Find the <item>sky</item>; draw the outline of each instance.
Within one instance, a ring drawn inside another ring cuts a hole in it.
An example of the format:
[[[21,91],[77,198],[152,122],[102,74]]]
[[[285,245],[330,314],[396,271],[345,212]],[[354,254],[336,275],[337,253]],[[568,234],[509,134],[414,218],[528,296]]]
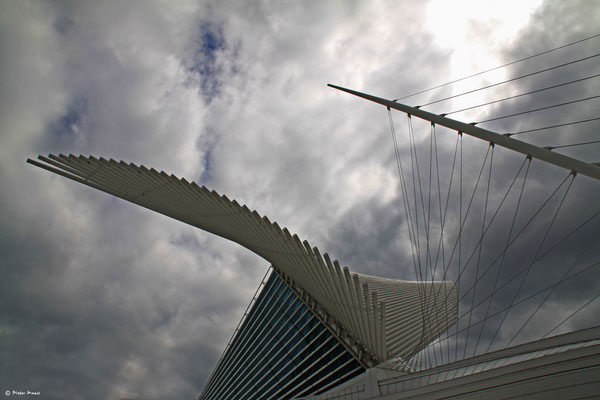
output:
[[[594,1],[332,1],[328,2],[138,1],[1,1],[0,21],[0,205],[0,390],[39,391],[45,399],[196,399],[270,264],[238,245],[37,168],[24,160],[52,153],[95,155],[148,166],[203,184],[270,218],[357,272],[397,279],[415,279],[408,229],[386,109],[326,87],[331,83],[393,99],[597,34],[600,11]],[[553,227],[540,252],[591,214],[600,186],[590,178],[577,176],[560,215],[546,210],[540,217],[542,227],[525,231],[521,243],[507,259],[506,276],[524,264],[548,225]],[[598,53],[599,38],[400,101],[414,106]],[[424,108],[438,114],[597,74],[596,58]],[[591,78],[562,88],[450,115],[467,123],[597,95],[600,80]],[[559,288],[524,332],[520,340],[536,338],[595,295],[599,273],[593,269]],[[597,241],[585,255],[576,246],[600,232],[599,222],[594,220],[531,272],[527,287],[532,293],[577,261],[575,271],[598,259]],[[478,125],[502,134],[597,117],[598,98],[573,105]],[[472,214],[486,215],[488,222],[524,158],[494,148],[494,186],[488,191],[489,207],[485,207],[484,176]],[[533,160],[518,228],[569,173]],[[524,140],[544,147],[597,140],[598,121],[521,136]],[[488,145],[464,138],[464,181],[473,186]],[[498,212],[499,228],[485,237],[486,247],[472,253],[484,260],[505,244],[511,210]],[[438,126],[441,173],[448,179],[457,135]],[[597,325],[600,305],[596,300],[561,327],[560,332]],[[405,115],[392,113],[405,166],[411,164]],[[426,176],[430,128],[428,123],[412,122]],[[451,248],[460,216],[458,192],[452,193],[446,242]],[[598,163],[599,145],[566,148],[561,153]],[[520,308],[508,316],[499,340],[506,342],[526,315]],[[475,217],[464,233],[465,258],[483,223]],[[490,290],[495,270],[490,271],[474,298]],[[515,288],[492,305],[498,309],[513,297]],[[482,328],[483,337],[492,338],[495,327],[491,323]],[[509,198],[516,203],[521,174]],[[473,263],[463,284],[473,278]]]

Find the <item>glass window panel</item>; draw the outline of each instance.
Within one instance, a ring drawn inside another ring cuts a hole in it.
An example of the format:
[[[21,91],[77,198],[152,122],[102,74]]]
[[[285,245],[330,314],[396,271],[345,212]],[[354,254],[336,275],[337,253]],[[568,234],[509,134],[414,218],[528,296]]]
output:
[[[276,273],[272,273],[250,310],[231,345],[226,351],[207,386],[214,385],[207,393],[202,393],[208,398],[253,398],[260,399],[279,396],[288,393],[285,398],[303,393],[317,393],[362,373],[364,369],[330,332],[300,300]]]

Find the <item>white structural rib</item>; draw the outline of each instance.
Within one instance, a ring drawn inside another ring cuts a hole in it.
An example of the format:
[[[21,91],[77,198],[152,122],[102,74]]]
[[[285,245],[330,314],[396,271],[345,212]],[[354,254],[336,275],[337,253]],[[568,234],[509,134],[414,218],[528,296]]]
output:
[[[363,347],[359,350],[369,353],[375,363],[394,357],[409,358],[441,334],[457,320],[458,296],[452,282],[410,282],[378,278],[350,272],[346,267],[342,268],[326,254],[321,255],[318,250],[269,219],[225,196],[171,175],[141,166],[99,158],[69,155],[38,157],[41,162],[29,159],[29,163],[53,172],[233,241],[247,248],[265,259],[302,289],[348,334]]]

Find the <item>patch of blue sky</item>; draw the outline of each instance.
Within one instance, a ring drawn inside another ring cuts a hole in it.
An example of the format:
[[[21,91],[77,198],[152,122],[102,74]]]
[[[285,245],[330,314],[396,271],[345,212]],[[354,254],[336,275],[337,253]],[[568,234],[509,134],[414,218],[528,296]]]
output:
[[[80,135],[83,131],[85,123],[86,116],[88,112],[88,101],[84,98],[77,98],[69,104],[65,112],[49,125],[49,130],[52,136],[60,138],[64,140],[73,137]]]
[[[197,142],[197,146],[203,153],[202,161],[203,167],[202,173],[198,179],[198,182],[203,185],[209,185],[213,178],[213,152],[217,144],[218,138],[217,131],[209,126]]]
[[[72,18],[73,14],[73,11],[69,5],[65,2],[55,2],[54,7],[55,16],[54,20],[53,27],[58,34],[62,36],[68,34],[71,29],[75,27],[75,23]]]
[[[66,35],[74,26],[74,22],[70,19],[64,16],[59,16],[61,17],[57,18],[53,25],[54,28],[59,35]]]
[[[218,63],[217,54],[226,48],[226,43],[222,26],[216,23],[210,22],[205,22],[200,24],[195,42],[194,53],[188,69],[193,76],[191,81],[197,84],[206,102],[210,103],[211,99],[219,93],[220,89],[220,79],[221,67]]]
[[[203,158],[203,170],[199,180],[203,184],[211,181],[213,176],[212,165],[212,153],[213,149],[210,147],[205,150]]]

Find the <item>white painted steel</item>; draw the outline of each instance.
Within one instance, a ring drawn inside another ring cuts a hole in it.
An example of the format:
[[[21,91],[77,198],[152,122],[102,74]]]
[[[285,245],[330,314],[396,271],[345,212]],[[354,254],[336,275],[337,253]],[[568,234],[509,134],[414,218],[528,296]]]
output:
[[[480,355],[410,374],[402,373],[381,367],[375,367],[356,377],[322,394],[307,396],[303,400],[319,400],[334,399],[339,400],[396,399],[437,399],[441,398],[470,399],[506,399],[527,398],[532,399],[597,398],[600,388],[600,327],[594,327],[528,343],[490,353]]]
[[[378,278],[366,275],[353,273],[325,254],[321,255],[318,250],[269,219],[225,196],[171,175],[141,166],[96,157],[56,155],[38,157],[42,162],[27,160],[31,164],[40,167],[233,241],[247,248],[265,259],[290,278],[300,287],[339,324],[353,336],[375,360],[380,362],[393,357],[409,358],[441,334],[457,320],[458,296],[452,282],[412,282]]]
[[[451,129],[515,151],[533,158],[541,160],[577,173],[579,173],[600,180],[600,167],[594,164],[589,163],[560,154],[547,149],[514,139],[498,133],[469,124],[464,123],[444,116],[431,113],[424,110],[356,91],[331,84],[327,85],[331,87],[403,112]]]

